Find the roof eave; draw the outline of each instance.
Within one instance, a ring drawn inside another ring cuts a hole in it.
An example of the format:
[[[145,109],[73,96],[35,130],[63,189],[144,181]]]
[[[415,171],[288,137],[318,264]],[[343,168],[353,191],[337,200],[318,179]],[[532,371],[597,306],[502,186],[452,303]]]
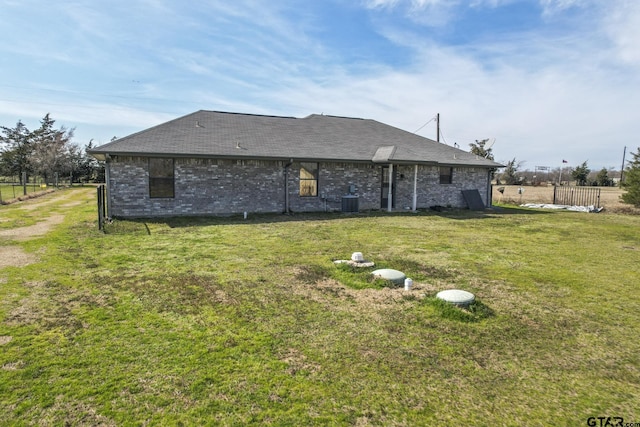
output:
[[[409,160],[397,159],[376,160],[368,159],[309,157],[281,156],[222,155],[210,154],[159,153],[134,152],[90,150],[86,152],[100,161],[107,161],[113,156],[144,157],[190,158],[211,159],[243,160],[305,162],[346,163],[374,164],[383,165],[393,164],[400,165],[419,165],[440,166],[461,167],[500,168],[505,165],[497,164],[476,163],[470,162],[445,162],[434,160],[419,160],[413,159]]]

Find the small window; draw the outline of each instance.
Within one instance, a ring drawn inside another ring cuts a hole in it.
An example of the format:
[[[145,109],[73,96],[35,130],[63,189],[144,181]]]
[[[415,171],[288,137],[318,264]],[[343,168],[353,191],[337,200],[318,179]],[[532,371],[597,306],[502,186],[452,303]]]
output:
[[[174,159],[170,158],[149,158],[149,194],[150,198],[174,198]]]
[[[302,162],[300,169],[300,196],[307,197],[313,197],[318,196],[318,163],[314,163]]]
[[[452,182],[453,168],[451,167],[440,167],[440,176],[439,183],[442,184],[451,184]]]

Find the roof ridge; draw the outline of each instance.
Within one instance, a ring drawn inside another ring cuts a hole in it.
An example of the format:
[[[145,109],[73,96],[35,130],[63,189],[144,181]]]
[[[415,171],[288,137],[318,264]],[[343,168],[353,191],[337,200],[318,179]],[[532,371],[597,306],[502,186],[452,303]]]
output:
[[[322,113],[321,114],[313,113],[303,118],[306,119],[316,116],[321,117],[338,118],[342,119],[359,120],[370,120],[368,119],[367,119],[355,117],[342,116],[326,114]]]
[[[233,115],[250,116],[263,117],[280,118],[293,119],[297,119],[297,117],[291,116],[270,115],[268,114],[246,113],[234,112],[214,110],[204,110],[202,109],[196,112],[196,113],[200,112],[209,113],[226,114]]]

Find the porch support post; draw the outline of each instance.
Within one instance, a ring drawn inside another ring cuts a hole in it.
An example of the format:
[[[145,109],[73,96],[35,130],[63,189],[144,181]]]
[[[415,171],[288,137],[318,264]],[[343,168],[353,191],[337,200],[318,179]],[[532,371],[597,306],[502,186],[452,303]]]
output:
[[[417,185],[418,169],[418,165],[416,164],[415,166],[414,179],[413,198],[412,210],[414,213],[417,209]]]
[[[389,183],[388,190],[388,204],[387,208],[388,212],[392,212],[393,200],[392,201],[393,194],[393,190],[392,192],[393,186],[393,164],[389,164],[389,175],[388,179]]]

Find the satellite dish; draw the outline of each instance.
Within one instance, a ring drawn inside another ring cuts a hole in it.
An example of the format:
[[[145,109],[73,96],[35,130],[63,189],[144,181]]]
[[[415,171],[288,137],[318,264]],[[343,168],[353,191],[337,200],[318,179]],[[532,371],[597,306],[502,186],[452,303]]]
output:
[[[487,150],[491,148],[494,144],[496,140],[497,139],[493,138],[489,140],[486,141],[488,141],[485,146],[485,150]]]

